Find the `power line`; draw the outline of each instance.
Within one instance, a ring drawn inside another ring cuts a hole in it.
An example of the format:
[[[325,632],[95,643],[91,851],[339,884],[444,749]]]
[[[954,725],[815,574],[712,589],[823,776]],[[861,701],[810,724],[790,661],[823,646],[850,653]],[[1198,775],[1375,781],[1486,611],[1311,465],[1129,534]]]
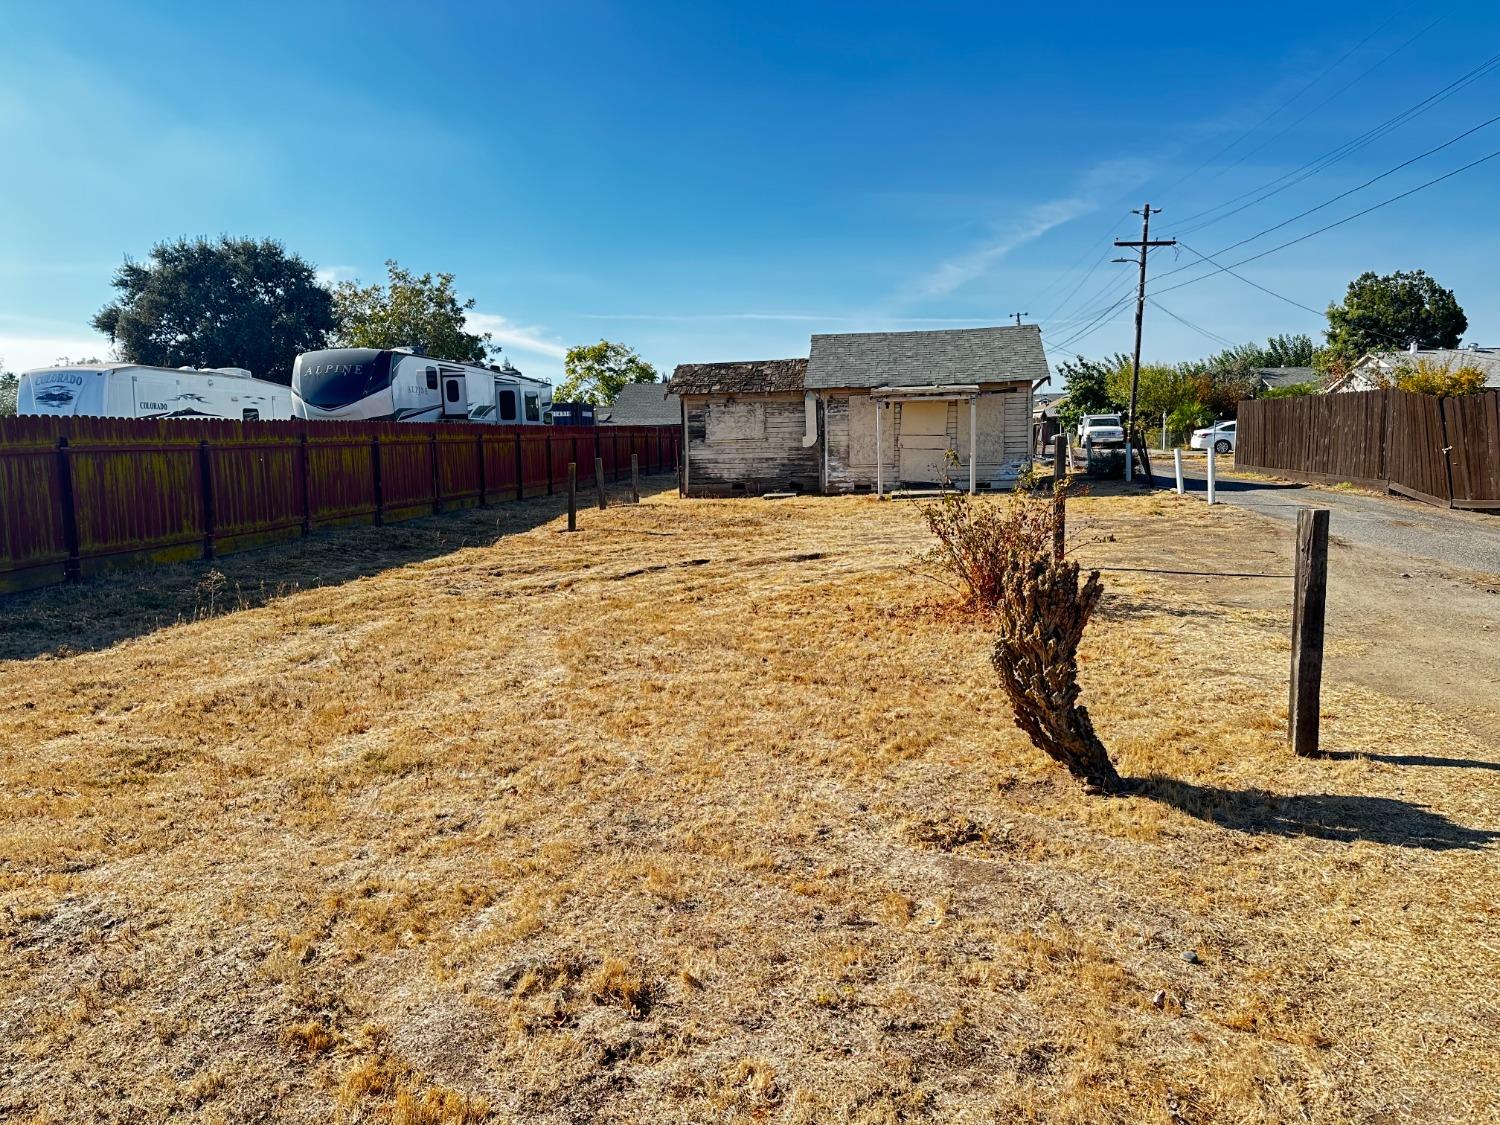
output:
[[[1192,233],[1259,203],[1324,171],[1424,112],[1486,76],[1500,65],[1500,53],[1487,59],[1448,85],[1368,130],[1298,167],[1255,188],[1182,219],[1181,233]],[[1247,198],[1248,203],[1202,223],[1196,221]]]
[[[1225,272],[1302,242],[1378,210],[1456,176],[1481,164],[1500,156],[1500,150],[1496,150],[1467,164],[1348,216],[1258,253],[1241,259],[1227,266],[1217,266],[1215,272]],[[1156,291],[1159,295],[1205,279],[1215,274],[1211,272]]]
[[[1169,309],[1153,298],[1148,297],[1147,301],[1159,310],[1190,329],[1209,339],[1226,347],[1232,348],[1236,346],[1236,342],[1202,327],[1190,321]]]
[[[1179,244],[1192,253],[1222,271],[1252,287],[1289,304],[1323,318],[1326,313],[1289,298],[1222,265],[1213,258],[1201,252],[1179,239]]]

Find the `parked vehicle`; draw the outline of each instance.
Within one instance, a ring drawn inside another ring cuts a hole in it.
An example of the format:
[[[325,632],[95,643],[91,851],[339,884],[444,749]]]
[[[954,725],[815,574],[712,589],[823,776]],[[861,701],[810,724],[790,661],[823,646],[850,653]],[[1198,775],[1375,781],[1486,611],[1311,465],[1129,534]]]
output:
[[[1233,420],[1214,424],[1209,427],[1193,430],[1190,442],[1191,448],[1205,450],[1211,447],[1217,453],[1223,454],[1231,452],[1235,449],[1237,426],[1237,421]]]
[[[1124,432],[1119,414],[1083,415],[1078,426],[1078,436],[1081,444],[1091,444],[1095,446],[1124,444]]]
[[[241,368],[181,369],[129,364],[102,364],[48,367],[29,370],[20,375],[16,413],[22,415],[253,420],[286,420],[292,417],[292,395],[289,387],[253,378],[251,372]]]
[[[296,417],[318,420],[466,421],[493,424],[542,424],[548,421],[552,404],[551,384],[525,376],[510,364],[482,366],[432,359],[405,348],[390,349],[346,348],[303,353],[294,362],[292,380],[292,409]]]

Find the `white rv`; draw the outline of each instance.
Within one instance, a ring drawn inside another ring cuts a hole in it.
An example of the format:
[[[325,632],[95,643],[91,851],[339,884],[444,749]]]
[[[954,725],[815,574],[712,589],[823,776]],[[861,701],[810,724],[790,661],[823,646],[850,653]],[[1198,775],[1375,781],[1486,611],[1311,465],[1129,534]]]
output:
[[[303,353],[295,359],[292,379],[293,411],[297,417],[318,420],[468,421],[491,424],[540,424],[549,421],[552,398],[551,384],[525,376],[510,364],[485,367],[433,359],[406,349],[345,348]]]
[[[241,368],[181,369],[125,364],[101,364],[37,368],[21,374],[18,391],[17,413],[21,415],[252,420],[287,420],[293,417],[290,387],[252,378],[250,371]]]

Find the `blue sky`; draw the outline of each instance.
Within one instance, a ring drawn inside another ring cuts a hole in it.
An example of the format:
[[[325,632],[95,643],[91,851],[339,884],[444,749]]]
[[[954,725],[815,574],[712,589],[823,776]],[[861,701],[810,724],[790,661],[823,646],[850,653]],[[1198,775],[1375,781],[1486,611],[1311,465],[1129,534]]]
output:
[[[415,270],[450,270],[514,363],[555,379],[565,346],[606,337],[630,343],[665,371],[680,362],[805,355],[809,333],[1003,323],[1017,310],[1042,323],[1047,341],[1093,355],[1128,348],[1131,308],[1123,306],[1083,337],[1067,342],[1132,284],[1132,267],[1112,264],[1109,239],[1137,234],[1141,201],[1166,208],[1153,229],[1211,255],[1500,114],[1500,71],[1486,75],[1315,176],[1192,234],[1192,215],[1275,180],[1428,97],[1500,51],[1500,7],[1478,3],[1263,4],[1252,13],[1234,5],[752,4],[653,3],[367,4],[46,4],[0,0],[0,356],[12,370],[108,349],[87,326],[124,254],[143,257],[157,238],[225,232],[278,238],[333,277],[379,278],[386,257]],[[1320,310],[1362,269],[1425,268],[1457,293],[1470,318],[1469,340],[1500,345],[1500,157],[1419,194],[1236,271],[1291,300]],[[1321,328],[1321,319],[1224,274],[1159,295],[1147,314],[1146,358],[1167,361],[1207,354],[1227,341]],[[1500,149],[1498,122],[1340,202],[1218,259],[1228,264]],[[1167,249],[1152,260],[1159,273],[1195,260]]]

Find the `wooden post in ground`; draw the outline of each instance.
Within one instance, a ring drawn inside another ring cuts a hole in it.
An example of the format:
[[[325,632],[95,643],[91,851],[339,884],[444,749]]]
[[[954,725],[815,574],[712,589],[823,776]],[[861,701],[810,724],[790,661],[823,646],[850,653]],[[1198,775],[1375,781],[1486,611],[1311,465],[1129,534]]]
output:
[[[567,530],[574,533],[577,529],[577,462],[570,462],[568,466],[568,521]]]
[[[607,505],[605,489],[603,461],[602,457],[596,456],[594,460],[597,503],[599,509],[604,510]]]
[[[1065,470],[1065,445],[1063,435],[1060,431],[1054,441],[1053,476],[1053,491],[1055,520],[1054,533],[1054,553],[1057,560],[1061,561],[1065,554],[1066,516],[1066,490],[1067,482]]]
[[[631,496],[633,504],[638,504],[640,500],[639,475],[639,461],[638,454],[632,452],[631,457]]]
[[[1301,508],[1298,513],[1289,700],[1289,740],[1297,756],[1312,756],[1318,754],[1320,702],[1326,598],[1329,509]]]

